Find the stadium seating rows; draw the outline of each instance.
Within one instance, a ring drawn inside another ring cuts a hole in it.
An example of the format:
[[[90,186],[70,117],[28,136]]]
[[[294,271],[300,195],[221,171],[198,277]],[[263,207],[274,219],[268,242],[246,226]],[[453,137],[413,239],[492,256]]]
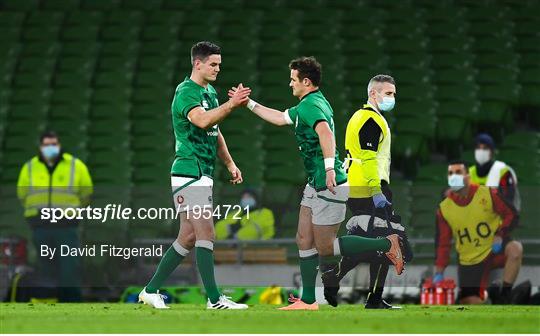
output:
[[[174,148],[169,109],[175,86],[190,70],[188,50],[196,40],[213,40],[223,47],[223,67],[216,86],[224,100],[227,88],[241,81],[253,88],[254,98],[282,110],[295,104],[288,85],[288,60],[299,55],[315,55],[324,66],[323,90],[334,106],[338,147],[342,150],[347,118],[364,103],[366,81],[376,73],[390,73],[397,79],[397,107],[388,117],[393,131],[393,164],[398,208],[418,236],[432,236],[436,194],[444,184],[444,161],[433,153],[444,153],[446,157],[471,156],[472,135],[478,130],[490,130],[500,143],[500,157],[515,167],[522,185],[540,185],[540,154],[539,147],[540,65],[539,4],[534,1],[448,1],[407,0],[398,2],[305,0],[300,1],[120,0],[0,0],[0,174],[1,192],[0,215],[21,222],[13,187],[22,164],[35,153],[38,132],[50,127],[58,131],[65,149],[87,162],[99,191],[95,202],[108,202],[108,188],[116,188],[123,203],[168,205],[168,176]],[[287,211],[279,217],[283,237],[294,231],[297,188],[305,180],[291,129],[269,126],[245,110],[237,110],[220,126],[249,186],[284,188],[282,192],[265,192],[264,200]],[[227,172],[218,165],[216,191],[224,203],[236,201],[238,190],[226,187]],[[146,228],[144,223],[122,223],[134,237],[174,232],[176,224],[168,223],[159,230]],[[531,218],[533,206],[524,204],[525,218]],[[534,128],[523,130],[516,124],[527,124]],[[284,7],[289,15],[283,18]]]

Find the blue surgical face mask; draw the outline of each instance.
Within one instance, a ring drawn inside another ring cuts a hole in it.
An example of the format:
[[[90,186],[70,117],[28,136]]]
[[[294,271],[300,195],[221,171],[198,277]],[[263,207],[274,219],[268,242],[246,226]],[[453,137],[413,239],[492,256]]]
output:
[[[458,191],[464,187],[465,186],[464,181],[464,175],[458,174],[453,174],[448,177],[448,184],[450,188],[454,191]]]
[[[241,199],[240,204],[242,208],[248,207],[250,208],[254,208],[256,204],[256,200],[254,198],[250,197],[245,197]]]
[[[395,104],[395,98],[393,97],[384,96],[383,98],[382,96],[382,102],[380,103],[377,102],[378,107],[380,111],[385,112],[391,111],[394,108]]]
[[[57,145],[46,145],[48,146],[43,146],[41,149],[41,151],[43,155],[46,159],[53,159],[57,157],[59,155],[60,151],[60,147]]]

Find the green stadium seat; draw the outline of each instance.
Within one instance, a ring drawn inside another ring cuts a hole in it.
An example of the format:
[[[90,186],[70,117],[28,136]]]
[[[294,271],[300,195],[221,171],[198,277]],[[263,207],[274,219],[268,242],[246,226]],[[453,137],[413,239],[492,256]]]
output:
[[[51,91],[48,89],[37,90],[31,89],[20,89],[14,91],[11,95],[10,103],[14,105],[23,104],[46,105],[51,95]],[[12,115],[12,117],[17,117],[16,115]]]
[[[54,57],[58,55],[61,49],[60,44],[49,41],[42,42],[26,43],[21,53],[22,58],[30,57],[38,57],[42,58],[47,57],[49,61],[54,61]]]
[[[506,103],[508,105],[518,102],[521,87],[519,85],[512,83],[509,78],[507,82],[498,83],[489,85],[487,84],[480,85],[480,89],[478,93],[478,97],[483,101],[493,101]]]
[[[71,87],[67,88],[56,88],[53,92],[51,98],[51,103],[71,103],[76,102],[81,103],[89,101],[91,94],[89,90],[80,89]]]
[[[423,69],[428,68],[431,60],[431,56],[429,54],[418,51],[413,52],[415,53],[403,53],[392,55],[389,60],[390,67],[394,67]]]
[[[461,68],[453,69],[447,68],[436,71],[437,76],[432,80],[437,84],[458,84],[462,82],[473,82],[477,76],[478,71],[474,68],[463,67],[465,68]]]
[[[104,16],[103,12],[97,11],[84,11],[72,11],[68,12],[67,16],[64,22],[65,26],[98,26],[102,23]]]
[[[473,44],[472,40],[466,36],[460,35],[454,35],[447,37],[440,37],[432,38],[429,43],[429,47],[430,51],[437,54],[454,53],[469,53]]]
[[[90,110],[90,116],[91,120],[101,120],[105,121],[129,123],[130,118],[129,117],[130,106],[124,103],[119,102],[105,101],[101,101],[93,104]]]
[[[503,140],[503,149],[520,148],[536,148],[540,147],[540,133],[532,131],[523,131],[521,132],[517,132],[506,135]]]
[[[0,12],[0,27],[17,27],[22,26],[24,21],[26,17],[26,13],[22,12],[12,12],[2,11],[4,12]]]
[[[117,71],[101,72],[97,73],[94,79],[94,85],[97,87],[109,88],[110,87],[125,87],[131,85],[133,76],[133,72]]]
[[[67,41],[63,42],[62,47],[62,57],[75,57],[83,59],[95,59],[100,51],[100,47],[98,43],[95,43],[91,41],[78,41],[72,40],[74,41]]]
[[[30,122],[30,120],[36,119],[45,121],[47,116],[47,104],[43,102],[31,100],[16,104],[11,104],[9,112],[9,118],[11,123],[16,121],[22,123],[26,122]],[[46,97],[46,96],[42,98],[46,101]]]
[[[41,8],[45,10],[58,10],[65,11],[78,10],[80,5],[80,0],[47,0],[42,4]]]
[[[96,60],[93,58],[66,57],[62,57],[57,65],[57,72],[56,76],[61,75],[70,75],[75,74],[81,76],[87,75],[92,77],[94,68],[96,64]]]
[[[111,26],[107,26],[102,28],[100,36],[102,40],[107,41],[132,41],[138,39],[140,28],[137,26],[131,26],[127,27],[123,25],[113,25]]]
[[[79,86],[88,87],[92,78],[92,73],[89,71],[85,71],[81,72],[75,72],[57,73],[53,81],[54,86],[58,88],[66,87],[71,88],[69,87]]]
[[[458,68],[469,67],[473,64],[473,56],[468,53],[462,52],[454,52],[452,53],[433,54],[432,57],[431,64],[434,69],[454,68]]]
[[[265,172],[265,179],[269,184],[274,185],[286,184],[291,185],[301,185],[306,182],[306,177],[304,171],[297,165],[285,164],[280,165],[276,165],[268,166]]]
[[[166,26],[170,27],[179,25],[182,23],[183,19],[186,15],[184,12],[180,11],[154,10],[155,11],[150,11],[145,15],[146,19],[145,23],[145,27],[160,26]]]
[[[450,45],[452,45],[460,49],[462,48],[455,42],[460,40],[464,40],[463,36],[464,36],[466,31],[467,25],[461,21],[457,20],[440,20],[438,21],[429,22],[429,29],[425,30],[426,35],[430,36],[432,42],[448,41]],[[444,48],[443,43],[437,43],[440,47]],[[448,48],[443,50],[449,50]],[[429,44],[432,46],[432,43]]]
[[[68,26],[63,29],[61,35],[61,39],[66,42],[77,41],[96,41],[98,38],[100,29],[98,25],[92,25],[88,25],[76,26]],[[81,55],[85,54],[86,48],[82,49],[78,49],[78,54]],[[74,47],[72,50],[76,51]],[[89,49],[92,51],[92,48]]]
[[[465,100],[470,101],[476,99],[478,87],[477,85],[471,82],[463,82],[461,83],[442,84],[437,86],[437,100],[442,101],[453,101],[457,99]]]
[[[92,137],[88,143],[87,147],[90,152],[99,151],[106,151],[110,150],[119,151],[129,151],[129,139],[120,139],[113,135],[108,136],[98,136]]]
[[[108,120],[95,120],[97,121],[92,121],[91,126],[89,129],[89,136],[98,136],[111,135],[116,134],[120,138],[129,136],[129,126],[130,126],[128,122],[120,123],[112,123]]]
[[[396,134],[402,135],[403,134],[414,134],[423,136],[426,141],[431,142],[435,138],[436,132],[436,119],[434,115],[430,116],[426,114],[403,118],[399,117],[397,122],[395,126]],[[423,125],[420,128],[419,125]]]
[[[115,26],[113,25],[131,27],[137,26],[135,27],[141,26],[144,20],[144,15],[142,11],[130,10],[121,9],[119,10],[114,10],[109,12],[105,22],[108,25]]]
[[[506,103],[499,101],[487,101],[482,103],[479,107],[479,111],[477,121],[479,124],[488,125],[496,125],[503,128],[509,128],[513,123],[512,116],[509,109],[508,105]]]
[[[456,100],[452,101],[441,101],[439,105],[436,110],[437,117],[460,117],[474,123],[478,118],[478,111],[479,105],[476,100]]]
[[[47,73],[52,71],[55,65],[56,61],[54,58],[48,58],[40,57],[34,56],[36,57],[28,57],[19,59],[18,70],[20,72],[28,72]]]
[[[18,41],[20,39],[22,30],[20,27],[14,26],[8,26],[4,27],[0,27],[0,42],[5,43],[9,43]]]
[[[59,11],[57,12],[49,12],[35,11],[29,13],[25,22],[25,26],[34,26],[43,27],[60,26],[64,19],[64,12]]]
[[[107,72],[110,71],[133,71],[135,67],[136,61],[135,57],[127,57],[108,55],[108,56],[100,58],[98,65],[99,71]]]
[[[475,65],[479,68],[490,68],[497,67],[503,65],[506,67],[518,68],[518,58],[515,52],[511,51],[506,52],[504,51],[500,51],[496,53],[492,53],[478,54],[475,60]]]
[[[149,10],[160,9],[161,6],[163,1],[161,0],[124,0],[122,3],[122,7],[127,9],[140,10]]]
[[[38,8],[39,2],[38,0],[4,0],[2,4],[2,7],[8,10],[13,11],[27,11],[34,10]]]
[[[133,55],[136,55],[139,49],[139,43],[134,41],[109,41],[111,42],[102,43],[101,48],[101,56],[108,56],[127,57],[125,58],[133,57]]]
[[[9,149],[28,148],[31,142],[31,147],[35,147],[35,144],[32,140],[36,138],[38,134],[46,128],[44,123],[46,120],[42,118],[31,118],[20,121],[9,121],[9,127],[5,131],[5,140],[4,147],[7,152],[9,152]],[[17,141],[23,141],[24,143],[17,144]],[[37,112],[38,116],[44,112]],[[11,107],[11,109],[15,109],[18,107]],[[34,110],[33,113],[37,113],[35,112],[40,110]],[[17,135],[21,138],[16,138]],[[15,112],[11,111],[13,113],[19,113]]]
[[[52,120],[71,120],[75,119],[80,122],[84,122],[87,117],[89,108],[89,104],[86,102],[70,102],[72,103],[55,104],[51,104],[49,111],[49,118]]]
[[[446,163],[432,163],[430,164],[424,164],[420,165],[417,175],[415,177],[414,184],[412,189],[413,193],[413,199],[415,199],[415,196],[421,196],[427,194],[435,194],[440,195],[441,190],[446,186],[447,172],[448,167]]]
[[[144,41],[160,40],[169,41],[173,42],[176,41],[179,34],[179,30],[178,26],[171,25],[167,24],[162,24],[160,25],[153,25],[145,27],[141,34],[141,39]]]
[[[427,145],[426,140],[423,135],[417,134],[404,134],[402,135],[394,134],[392,141],[392,153],[400,164],[405,164],[400,161],[405,161],[406,164],[413,164],[415,167],[404,167],[407,169],[415,169],[416,163],[414,160],[425,160],[429,154]]]
[[[498,67],[496,68],[487,68],[481,69],[478,73],[477,79],[476,79],[478,83],[483,84],[503,83],[507,83],[510,85],[514,85],[517,80],[518,73],[519,73],[517,69],[505,67]]]
[[[120,6],[120,0],[81,0],[81,7],[84,9],[97,10],[106,11],[117,8]]]
[[[22,36],[25,42],[38,41],[54,41],[58,39],[60,29],[56,26],[27,26],[24,30]]]
[[[461,145],[465,139],[470,139],[472,135],[471,125],[465,120],[459,117],[447,117],[440,117],[437,124],[437,139],[440,144],[444,144],[445,150],[448,156],[452,158],[457,158],[461,150]]]
[[[146,87],[153,87],[160,88],[171,87],[171,89],[164,90],[167,97],[171,96],[173,94],[169,95],[169,91],[171,91],[172,87],[173,73],[168,70],[166,71],[147,71],[145,72],[141,71],[137,72],[135,79],[134,86],[141,88]],[[158,98],[154,96],[152,100],[156,100]]]

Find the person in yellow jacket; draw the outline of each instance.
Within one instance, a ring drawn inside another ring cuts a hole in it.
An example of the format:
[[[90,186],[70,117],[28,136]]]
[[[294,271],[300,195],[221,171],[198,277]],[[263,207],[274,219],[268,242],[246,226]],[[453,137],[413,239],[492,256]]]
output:
[[[374,215],[381,218],[391,217],[392,222],[400,222],[392,208],[392,193],[389,186],[390,180],[391,146],[391,132],[384,115],[390,112],[395,106],[396,84],[394,78],[388,75],[380,74],[370,79],[367,86],[368,100],[364,105],[351,116],[347,126],[345,139],[346,159],[345,164],[350,190],[347,206],[358,221],[360,227],[366,227],[365,237],[375,238],[374,232],[367,229],[370,218]],[[323,274],[324,294],[329,304],[336,306],[340,280],[361,262],[368,262],[370,266],[370,287],[365,307],[367,309],[395,309],[400,307],[393,306],[382,299],[382,295],[388,271],[389,265],[367,254],[355,257],[343,257],[341,261],[337,272]]]
[[[80,281],[81,267],[79,257],[60,256],[61,245],[68,245],[71,249],[80,247],[78,232],[78,220],[62,218],[56,221],[45,215],[44,209],[62,209],[86,207],[89,203],[93,188],[92,180],[86,165],[79,159],[70,154],[62,152],[59,138],[55,132],[47,131],[40,136],[40,154],[32,158],[24,164],[20,172],[17,185],[17,193],[24,209],[24,215],[32,230],[33,242],[39,257],[38,270],[46,276],[55,276],[58,284],[58,300],[66,302],[80,301],[81,297]],[[47,248],[56,250],[54,257],[49,254]]]
[[[504,162],[495,159],[496,144],[492,137],[486,133],[481,133],[476,136],[475,141],[475,150],[474,152],[475,164],[469,167],[471,182],[481,185],[485,185],[489,187],[498,189],[502,197],[514,206],[515,209],[519,212],[521,208],[521,201],[518,186],[518,180],[515,171],[508,165]]]
[[[229,211],[227,217],[217,222],[215,226],[216,235],[216,239],[225,239],[252,240],[264,240],[273,238],[275,233],[275,221],[273,212],[270,209],[258,206],[256,191],[249,189],[243,191],[240,202],[241,209],[249,208],[249,214],[244,211],[239,220],[236,211]]]

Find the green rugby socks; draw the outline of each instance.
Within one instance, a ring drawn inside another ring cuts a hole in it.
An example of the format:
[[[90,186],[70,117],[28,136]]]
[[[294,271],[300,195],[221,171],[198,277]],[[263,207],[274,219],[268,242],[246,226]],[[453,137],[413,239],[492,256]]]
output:
[[[315,287],[318,270],[319,259],[317,250],[315,248],[308,250],[299,250],[300,262],[299,260],[302,283],[302,293],[301,300],[307,304],[311,304],[315,302]]]
[[[375,238],[377,239],[368,238],[352,235],[346,235],[335,239],[334,244],[334,255],[350,256],[370,251],[381,251],[386,252],[390,250],[391,244],[389,240],[385,238]]]
[[[189,252],[190,251],[183,247],[175,240],[171,247],[169,248],[163,256],[154,275],[146,287],[146,293],[156,293],[162,286],[164,282],[170,275],[178,266]]]
[[[195,244],[196,252],[196,256],[197,266],[205,288],[208,297],[211,303],[216,303],[221,295],[217,287],[214,274],[214,265],[213,242],[206,240],[197,240]]]

